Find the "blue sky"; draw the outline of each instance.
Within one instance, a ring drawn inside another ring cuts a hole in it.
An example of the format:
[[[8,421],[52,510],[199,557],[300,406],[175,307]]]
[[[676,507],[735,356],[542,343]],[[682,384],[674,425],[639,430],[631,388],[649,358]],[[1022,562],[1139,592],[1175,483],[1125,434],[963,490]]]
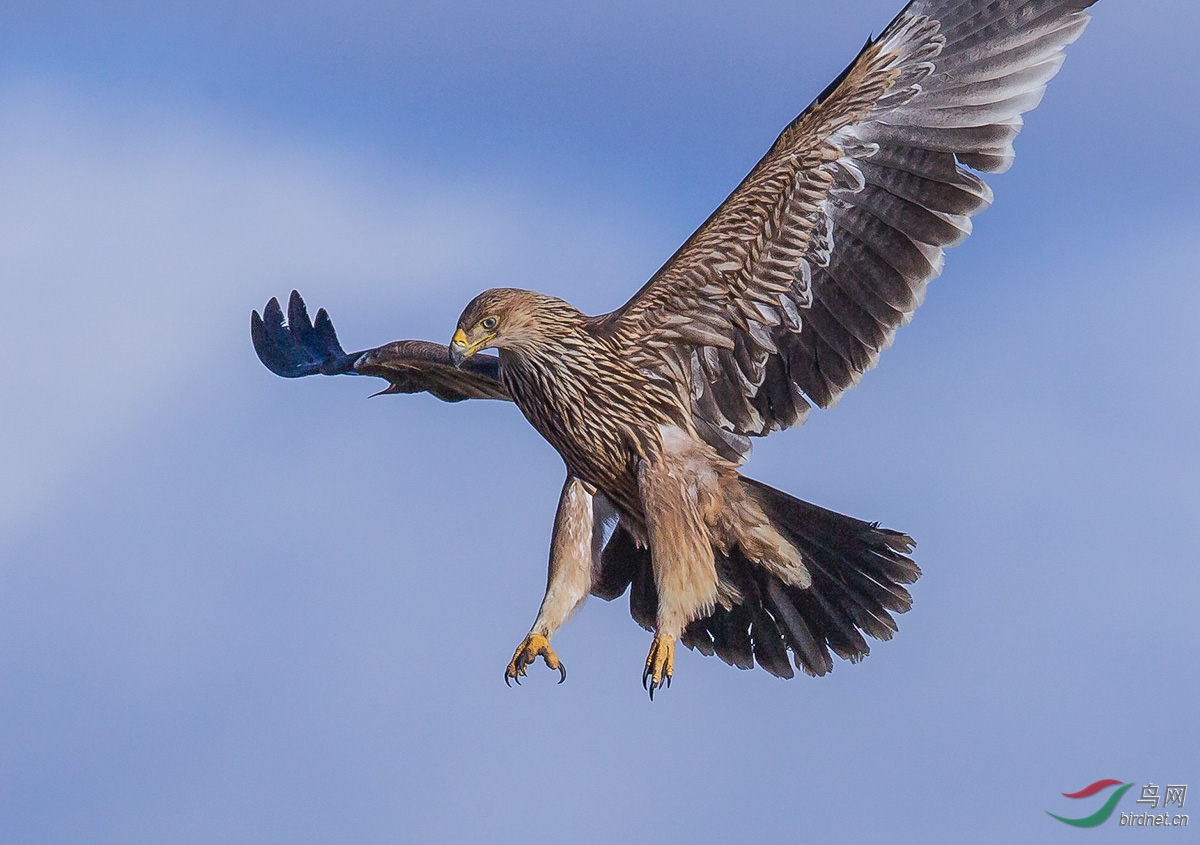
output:
[[[898,636],[861,664],[786,683],[684,652],[671,690],[650,705],[638,681],[649,640],[623,604],[592,600],[555,640],[572,676],[560,688],[549,671],[507,690],[501,672],[537,610],[562,463],[509,405],[368,396],[365,379],[278,380],[256,362],[247,332],[249,310],[295,287],[331,312],[348,349],[410,336],[446,340],[465,301],[486,286],[516,285],[558,294],[595,313],[624,302],[738,181],[786,124],[898,10],[898,0],[745,3],[435,4],[28,3],[0,14],[0,281],[9,361],[0,379],[0,828],[10,842],[659,841],[727,838],[734,841],[1064,841],[1079,834],[1043,814],[1084,815],[1059,795],[1100,779],[1200,785],[1198,565],[1200,225],[1193,3],[1103,3],[1018,140],[1015,169],[990,181],[998,196],[878,368],[835,409],[759,444],[747,473],[815,502],[912,533],[924,574]],[[1088,834],[1097,842],[1132,835],[1111,823]]]

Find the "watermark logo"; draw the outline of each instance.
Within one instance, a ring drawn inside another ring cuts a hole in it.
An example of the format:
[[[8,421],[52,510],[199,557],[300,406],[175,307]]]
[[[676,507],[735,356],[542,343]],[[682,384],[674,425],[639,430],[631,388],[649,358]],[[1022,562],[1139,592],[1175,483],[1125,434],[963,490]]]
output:
[[[1081,799],[1090,797],[1113,786],[1120,787],[1111,794],[1100,808],[1091,814],[1080,818],[1069,818],[1057,815],[1048,811],[1047,814],[1064,823],[1077,827],[1085,828],[1096,827],[1109,819],[1121,798],[1134,784],[1126,783],[1113,779],[1106,779],[1097,781],[1074,793],[1062,793],[1064,797],[1074,799]]]
[[[1186,814],[1173,814],[1166,811],[1168,806],[1173,805],[1183,809],[1186,798],[1187,784],[1167,784],[1162,786],[1152,783],[1142,786],[1141,797],[1134,803],[1149,805],[1150,809],[1157,810],[1161,799],[1162,813],[1141,812],[1119,813],[1119,827],[1187,827],[1189,819]],[[1135,784],[1112,779],[1102,779],[1093,783],[1076,792],[1061,794],[1068,799],[1086,799],[1115,787],[1100,807],[1091,814],[1077,818],[1065,817],[1046,811],[1048,815],[1063,823],[1080,828],[1089,828],[1101,825],[1111,817],[1122,798]]]

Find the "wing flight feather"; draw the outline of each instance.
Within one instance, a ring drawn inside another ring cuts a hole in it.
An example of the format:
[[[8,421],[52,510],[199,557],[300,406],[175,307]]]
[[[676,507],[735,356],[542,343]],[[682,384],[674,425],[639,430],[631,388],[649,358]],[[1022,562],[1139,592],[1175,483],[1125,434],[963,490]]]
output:
[[[261,317],[256,310],[251,316],[251,334],[255,350],[262,363],[276,375],[291,378],[316,374],[335,375],[343,374],[375,376],[388,380],[389,384],[380,394],[428,392],[444,401],[455,402],[470,399],[511,399],[500,378],[498,357],[479,353],[455,368],[445,345],[419,340],[401,340],[361,352],[345,353],[325,309],[318,310],[315,320],[310,321],[305,303],[297,291],[291,291],[286,320],[278,299],[272,298],[267,304]]]
[[[745,435],[759,436],[802,422],[812,404],[828,408],[869,369],[922,302],[926,285],[942,271],[945,250],[971,234],[971,217],[992,203],[992,191],[976,173],[1000,173],[1010,167],[1023,113],[1035,107],[1063,60],[1063,49],[1083,32],[1092,0],[914,0],[871,42],[821,96],[790,124],[735,191],[626,305],[595,320],[595,329],[619,340],[641,367],[684,376],[698,424],[720,430],[744,457],[750,445]]]

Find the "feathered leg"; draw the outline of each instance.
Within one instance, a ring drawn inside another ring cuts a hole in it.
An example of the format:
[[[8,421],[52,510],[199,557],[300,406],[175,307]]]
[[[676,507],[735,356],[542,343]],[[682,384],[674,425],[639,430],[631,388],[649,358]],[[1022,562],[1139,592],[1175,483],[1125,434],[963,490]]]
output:
[[[569,475],[564,485],[555,519],[551,544],[547,587],[538,615],[529,633],[518,647],[505,672],[506,684],[525,675],[527,667],[540,656],[549,668],[560,671],[560,683],[566,679],[566,669],[549,644],[551,636],[583,602],[589,593],[598,563],[603,537],[603,523],[614,512],[605,497],[592,495],[578,478]]]
[[[644,511],[658,601],[655,635],[644,669],[643,681],[652,699],[655,690],[669,684],[673,673],[675,642],[690,621],[711,612],[718,599],[719,585],[709,534],[697,498],[697,482],[685,456],[668,449],[656,459],[644,462],[639,471],[638,482]]]

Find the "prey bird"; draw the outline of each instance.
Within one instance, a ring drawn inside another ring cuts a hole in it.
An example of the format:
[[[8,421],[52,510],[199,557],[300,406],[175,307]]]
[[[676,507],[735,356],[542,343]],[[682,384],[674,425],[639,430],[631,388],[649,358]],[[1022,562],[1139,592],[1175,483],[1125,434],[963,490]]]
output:
[[[906,587],[919,577],[909,536],[809,504],[740,474],[754,438],[802,423],[813,404],[827,409],[870,368],[922,301],[926,284],[942,271],[945,248],[961,242],[993,195],[978,173],[1002,173],[1013,162],[1013,140],[1085,25],[1092,0],[913,0],[789,126],[733,192],[630,301],[608,314],[590,317],[556,297],[507,287],[485,291],[465,306],[449,346],[410,340],[345,354],[324,309],[310,322],[302,297],[293,291],[286,316],[275,298],[251,322],[253,343],[262,363],[279,376],[358,374],[387,379],[386,393],[429,392],[446,401],[480,398],[511,400],[564,460],[567,472],[552,531],[547,589],[533,625],[505,669],[505,681],[520,680],[538,659],[567,677],[550,639],[589,594],[611,600],[629,591],[631,615],[654,635],[641,679],[651,695],[672,680],[677,642],[746,669],[757,664],[776,676],[824,675],[833,668],[832,654],[856,662],[870,651],[865,636],[888,640],[912,601]]]

